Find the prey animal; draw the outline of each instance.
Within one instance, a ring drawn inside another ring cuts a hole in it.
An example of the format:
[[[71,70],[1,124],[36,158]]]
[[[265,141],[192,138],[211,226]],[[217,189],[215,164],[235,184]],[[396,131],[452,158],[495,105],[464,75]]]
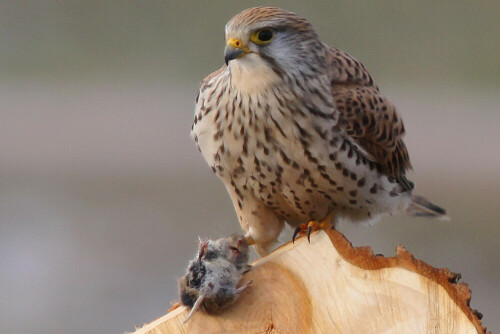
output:
[[[412,166],[403,138],[405,131],[402,119],[393,104],[382,94],[363,64],[347,53],[322,43],[309,21],[293,13],[276,7],[258,7],[245,10],[232,18],[225,26],[225,65],[204,79],[196,101],[195,116],[191,134],[204,158],[226,187],[233,203],[240,223],[249,241],[260,255],[265,255],[277,246],[277,239],[286,222],[299,230],[316,226],[328,226],[344,219],[354,222],[369,222],[384,214],[404,213],[413,216],[446,218],[445,210],[422,197],[413,194],[414,184],[406,178],[406,173]]]
[[[249,286],[252,281],[249,281],[241,287],[237,288],[243,274],[250,270],[251,266],[247,264],[249,257],[248,250],[249,252],[248,244],[243,236],[234,235],[229,237],[216,240],[200,240],[198,252],[193,260],[189,264],[186,275],[179,280],[179,287],[181,303],[191,308],[191,310],[184,322],[185,324],[202,305],[209,313],[218,312],[229,306],[236,300],[237,296]]]

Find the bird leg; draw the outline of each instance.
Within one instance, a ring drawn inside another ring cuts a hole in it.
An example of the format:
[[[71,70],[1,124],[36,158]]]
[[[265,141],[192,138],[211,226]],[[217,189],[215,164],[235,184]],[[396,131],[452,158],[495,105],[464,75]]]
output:
[[[293,244],[297,235],[302,235],[300,236],[306,235],[309,242],[310,244],[310,235],[312,231],[323,230],[325,230],[329,228],[332,228],[331,221],[333,214],[329,214],[327,217],[320,221],[311,221],[307,224],[302,224],[298,227],[295,230],[292,239]]]

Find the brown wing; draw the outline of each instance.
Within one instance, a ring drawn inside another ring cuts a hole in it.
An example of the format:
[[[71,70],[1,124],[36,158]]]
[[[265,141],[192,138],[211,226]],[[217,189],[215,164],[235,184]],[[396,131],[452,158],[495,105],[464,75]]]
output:
[[[358,145],[370,155],[372,159],[380,165],[382,171],[391,178],[398,180],[405,189],[410,190],[414,187],[405,177],[405,172],[412,168],[406,147],[402,139],[405,131],[402,119],[391,102],[381,95],[378,88],[364,66],[348,54],[336,48],[331,48],[330,63],[332,91],[336,107],[340,113],[339,125],[344,131]]]

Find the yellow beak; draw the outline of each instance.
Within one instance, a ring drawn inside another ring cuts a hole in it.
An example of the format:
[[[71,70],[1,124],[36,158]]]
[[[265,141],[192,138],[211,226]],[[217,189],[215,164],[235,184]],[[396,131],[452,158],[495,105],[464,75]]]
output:
[[[240,57],[245,55],[246,54],[251,52],[247,47],[243,46],[243,44],[239,39],[231,38],[227,40],[227,43],[224,52],[224,57],[226,65],[232,60]]]

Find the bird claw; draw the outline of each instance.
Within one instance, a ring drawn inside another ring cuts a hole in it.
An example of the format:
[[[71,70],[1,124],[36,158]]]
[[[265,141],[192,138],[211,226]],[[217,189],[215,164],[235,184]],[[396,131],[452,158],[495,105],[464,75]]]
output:
[[[295,240],[297,236],[298,235],[306,235],[309,242],[310,244],[310,235],[313,230],[313,224],[314,226],[316,222],[311,222],[308,224],[302,224],[294,230],[294,232],[292,238],[292,242],[293,244]]]
[[[292,243],[294,243],[295,239],[296,239],[297,235],[306,235],[309,243],[310,243],[310,236],[313,231],[315,231],[323,229],[333,228],[333,227],[330,222],[331,222],[332,215],[329,215],[324,219],[320,221],[311,221],[307,224],[302,224],[295,229],[293,235],[292,239]]]
[[[292,242],[294,245],[294,242],[297,236],[302,230],[301,226],[298,226],[294,231],[292,238]]]
[[[310,235],[313,229],[313,225],[312,222],[308,224],[307,233],[307,237],[309,244],[310,242]]]

